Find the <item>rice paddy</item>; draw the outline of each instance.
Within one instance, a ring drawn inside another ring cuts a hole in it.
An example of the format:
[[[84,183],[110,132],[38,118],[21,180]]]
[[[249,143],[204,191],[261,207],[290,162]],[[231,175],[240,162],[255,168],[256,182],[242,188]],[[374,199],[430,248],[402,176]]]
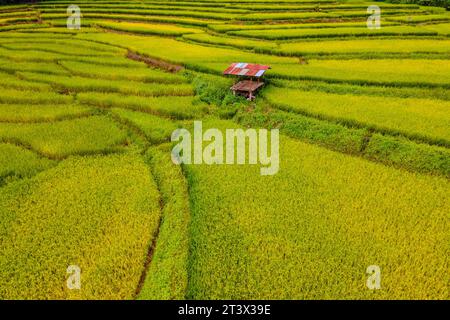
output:
[[[0,7],[0,299],[416,299],[449,299],[450,126],[450,13],[443,8],[420,5],[352,0],[261,0],[161,1],[85,0],[76,3],[82,12],[80,29],[67,29],[67,1],[44,1]],[[179,128],[194,135],[194,121],[202,121],[203,129],[214,128],[225,135],[225,129],[280,129],[279,172],[263,177],[257,164],[173,164],[171,136]],[[223,76],[223,70],[236,61],[269,65],[264,86],[252,102],[229,92],[235,79]],[[369,290],[366,269],[372,264],[381,267],[381,289]],[[75,265],[81,269],[81,290],[67,287],[67,267]],[[368,5],[381,7],[381,29],[367,28]]]

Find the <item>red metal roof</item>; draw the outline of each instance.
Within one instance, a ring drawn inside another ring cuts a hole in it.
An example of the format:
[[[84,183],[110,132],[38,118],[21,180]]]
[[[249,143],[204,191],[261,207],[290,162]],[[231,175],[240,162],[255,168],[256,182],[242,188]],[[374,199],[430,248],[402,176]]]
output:
[[[242,76],[261,77],[270,66],[256,64],[242,63],[233,63],[222,73],[225,75],[235,75]]]

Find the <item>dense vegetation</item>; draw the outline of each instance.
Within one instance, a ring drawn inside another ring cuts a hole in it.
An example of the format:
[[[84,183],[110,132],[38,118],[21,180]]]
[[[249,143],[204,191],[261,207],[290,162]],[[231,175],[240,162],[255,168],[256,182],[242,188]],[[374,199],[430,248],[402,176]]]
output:
[[[83,14],[80,30],[66,28],[68,0],[12,4],[0,7],[0,299],[448,299],[450,183],[450,16],[443,1],[364,2],[357,0],[293,0],[129,1],[77,1]],[[204,128],[263,128],[280,130],[280,170],[275,176],[261,176],[258,165],[174,165],[171,160],[171,135],[178,127],[192,130],[194,120],[202,120]],[[265,86],[253,103],[229,92],[234,80],[221,74],[232,61],[269,64]],[[366,267],[375,264],[382,268],[382,288],[373,292],[366,287]],[[372,31],[366,27],[367,7],[370,3],[382,7],[382,29]],[[80,291],[67,289],[67,266],[78,265],[82,271]]]

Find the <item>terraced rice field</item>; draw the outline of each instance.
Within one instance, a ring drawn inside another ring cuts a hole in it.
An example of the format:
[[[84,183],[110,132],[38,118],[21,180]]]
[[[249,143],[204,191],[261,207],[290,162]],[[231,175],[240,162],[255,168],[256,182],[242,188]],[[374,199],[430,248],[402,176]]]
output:
[[[122,1],[78,1],[82,13],[80,30],[66,28],[68,1],[51,0],[18,5],[0,5],[0,299],[449,299],[450,215],[450,12],[437,7],[354,0],[294,0]],[[195,121],[202,121],[203,128],[230,129],[280,129],[279,170],[275,175],[262,176],[258,165],[173,164],[171,157],[173,131],[182,128],[193,131]],[[270,65],[263,89],[252,103],[229,92],[233,79],[222,76],[223,70],[234,61]],[[381,288],[373,291],[366,286],[368,265],[381,267]],[[366,28],[368,5],[381,7],[381,29]],[[81,269],[81,289],[73,289],[66,285],[70,264]]]

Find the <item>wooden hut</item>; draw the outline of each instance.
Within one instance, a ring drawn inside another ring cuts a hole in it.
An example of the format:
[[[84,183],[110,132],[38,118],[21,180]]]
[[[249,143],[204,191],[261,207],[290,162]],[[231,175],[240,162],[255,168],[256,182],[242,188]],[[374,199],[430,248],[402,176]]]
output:
[[[230,88],[233,92],[234,95],[241,95],[247,98],[247,100],[253,100],[258,89],[262,87],[265,83],[261,81],[261,78],[264,74],[271,67],[264,65],[244,63],[233,63],[222,73],[225,75],[234,75],[239,77],[240,81],[236,83]]]

